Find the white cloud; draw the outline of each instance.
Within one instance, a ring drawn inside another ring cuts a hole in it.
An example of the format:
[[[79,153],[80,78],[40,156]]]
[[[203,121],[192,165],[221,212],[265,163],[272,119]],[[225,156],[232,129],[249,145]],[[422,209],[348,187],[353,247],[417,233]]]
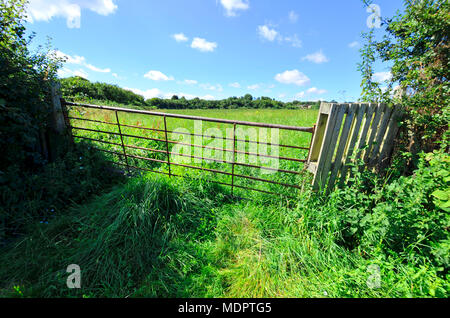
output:
[[[294,11],[290,11],[289,14],[289,19],[291,23],[295,23],[297,22],[299,17],[297,13]]]
[[[54,51],[54,52],[57,58],[61,58],[65,60],[66,63],[71,64],[83,65],[85,63],[85,59],[84,57],[75,55],[76,56],[71,56],[62,52],[58,50]]]
[[[215,100],[215,97],[211,95],[206,95],[202,97],[200,97],[201,99],[210,100]]]
[[[217,43],[213,42],[209,42],[206,40],[202,38],[195,37],[192,42],[190,47],[198,50],[202,52],[213,52],[217,47],[218,46]]]
[[[87,79],[88,77],[88,75],[84,70],[80,69],[78,70],[73,72],[73,75],[81,77]]]
[[[184,84],[191,85],[195,85],[199,82],[195,80],[191,80],[187,79],[183,81]]]
[[[372,80],[378,82],[382,82],[390,80],[392,77],[392,76],[391,72],[378,72],[373,74]]]
[[[76,55],[72,56],[64,53],[58,50],[54,51],[53,52],[57,58],[64,59],[65,63],[68,64],[78,65],[83,66],[87,68],[92,71],[96,72],[107,73],[111,72],[111,69],[109,68],[102,69],[95,66],[87,63],[85,57]],[[78,73],[84,75],[81,77],[87,77],[87,73],[83,70],[79,70]],[[69,76],[77,75],[72,72],[73,73]]]
[[[297,99],[300,99],[304,97],[305,96],[305,92],[303,91],[298,93],[295,95],[296,100]]]
[[[260,85],[259,84],[255,84],[253,85],[249,85],[247,88],[247,89],[252,90],[256,90],[260,88]]]
[[[230,83],[229,86],[235,88],[239,88],[242,86],[237,82],[233,82],[235,83]]]
[[[356,48],[360,46],[360,43],[357,41],[356,41],[349,43],[348,47],[349,46],[351,48]]]
[[[157,97],[160,98],[164,97],[164,95],[160,90],[156,88],[150,89],[144,91],[144,90],[135,89],[131,88],[126,88],[125,86],[125,89],[131,91],[136,94],[143,96],[145,99],[149,99]]]
[[[83,8],[105,16],[113,13],[116,11],[117,7],[113,0],[30,0],[27,9],[28,20],[32,23],[36,21],[49,21],[54,17],[62,17],[66,19],[66,23],[69,28],[81,28],[81,12]]]
[[[320,51],[310,54],[302,58],[302,60],[305,60],[318,64],[324,63],[329,61],[329,60],[323,53],[321,49]]]
[[[319,89],[315,87],[313,87],[309,89],[308,88],[307,93],[312,94],[324,94],[328,92],[324,89]]]
[[[226,11],[226,16],[232,17],[237,15],[236,11],[243,11],[249,9],[250,5],[248,0],[220,0],[220,2],[225,9]]]
[[[64,67],[58,70],[58,76],[61,78],[69,77],[73,76],[77,76],[82,77],[86,79],[88,78],[88,74],[82,69],[75,70],[75,71]]]
[[[299,71],[295,69],[290,71],[286,71],[275,76],[275,80],[281,83],[286,84],[294,84],[300,86],[307,85],[310,81],[310,80],[306,75]]]
[[[219,84],[215,85],[212,85],[208,83],[206,84],[200,84],[199,86],[204,89],[207,90],[211,90],[221,92],[223,91],[223,87]]]
[[[182,33],[177,33],[179,34],[175,34],[171,36],[178,42],[185,42],[189,40],[188,37],[187,37]]]
[[[293,47],[300,48],[302,47],[302,41],[298,38],[297,34],[292,35],[294,36],[289,36],[284,38],[284,40],[292,45]]]
[[[279,34],[275,29],[271,29],[266,25],[261,25],[263,26],[258,26],[258,30],[260,37],[271,42],[273,42],[279,35]]]
[[[86,64],[85,66],[89,69],[95,72],[106,73],[112,72],[110,71],[112,70],[108,68],[104,69],[101,69],[94,66],[90,64]]]
[[[155,81],[170,81],[174,79],[173,77],[169,77],[161,72],[160,71],[152,70],[150,71],[144,75],[144,77]]]

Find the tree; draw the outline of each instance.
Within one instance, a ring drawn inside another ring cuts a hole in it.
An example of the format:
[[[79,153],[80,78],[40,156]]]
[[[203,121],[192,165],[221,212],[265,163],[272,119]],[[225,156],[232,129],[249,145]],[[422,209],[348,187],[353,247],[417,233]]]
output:
[[[47,51],[34,53],[30,52],[28,45],[33,37],[26,38],[24,25],[26,0],[0,0],[0,151],[2,155],[0,161],[0,182],[6,170],[27,168],[34,167],[44,162],[43,151],[43,144],[46,125],[49,112],[51,81],[56,79],[56,73],[60,63],[48,47]]]
[[[405,141],[410,152],[414,154],[421,150],[430,151],[438,147],[437,141],[441,140],[444,133],[448,130],[449,112],[449,41],[450,27],[449,2],[445,0],[404,0],[405,9],[403,13],[397,12],[395,17],[383,20],[382,26],[384,33],[383,38],[377,41],[373,29],[364,35],[367,42],[362,50],[362,62],[358,65],[363,77],[361,85],[363,89],[362,100],[372,102],[383,102],[402,105],[407,110]],[[386,62],[392,65],[390,79],[383,83],[376,82],[373,77],[374,73],[373,64],[378,61]],[[364,0],[365,5],[370,5],[371,1]]]

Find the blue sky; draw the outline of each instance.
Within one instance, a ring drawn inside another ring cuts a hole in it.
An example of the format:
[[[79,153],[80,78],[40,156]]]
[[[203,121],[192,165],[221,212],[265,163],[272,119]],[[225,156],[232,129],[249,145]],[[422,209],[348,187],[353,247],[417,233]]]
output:
[[[367,21],[372,12],[367,12],[361,0],[307,0],[100,0],[31,0],[28,12],[29,19],[28,30],[38,33],[34,44],[42,44],[50,36],[53,47],[68,60],[60,72],[61,77],[80,75],[90,80],[111,83],[130,89],[147,97],[170,97],[175,94],[189,98],[220,99],[249,93],[256,97],[267,96],[285,101],[295,100],[357,100],[360,94],[360,75],[357,68],[361,43],[360,33],[369,30]],[[402,7],[402,0],[375,0],[383,16],[391,16]],[[389,68],[378,64],[376,78],[383,80],[389,76]]]

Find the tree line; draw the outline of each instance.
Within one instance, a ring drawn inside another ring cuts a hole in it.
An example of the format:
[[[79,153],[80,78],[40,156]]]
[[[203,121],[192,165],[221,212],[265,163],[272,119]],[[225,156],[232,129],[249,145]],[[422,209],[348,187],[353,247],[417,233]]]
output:
[[[230,97],[226,99],[218,100],[206,100],[198,98],[188,99],[175,95],[168,99],[156,98],[146,99],[142,96],[118,86],[105,83],[97,82],[93,83],[86,79],[79,77],[71,77],[61,79],[61,85],[64,98],[77,101],[105,101],[125,105],[163,109],[237,109],[241,108],[264,109],[282,109],[309,108],[318,109],[320,105],[320,101],[303,102],[303,101],[282,102],[269,97],[261,97],[255,98],[250,94],[240,97]]]

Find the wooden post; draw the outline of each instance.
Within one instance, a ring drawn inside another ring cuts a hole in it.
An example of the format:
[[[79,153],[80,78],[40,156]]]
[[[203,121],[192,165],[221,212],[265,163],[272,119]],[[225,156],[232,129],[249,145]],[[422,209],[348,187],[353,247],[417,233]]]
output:
[[[60,156],[67,152],[68,148],[70,144],[70,138],[66,121],[64,114],[63,106],[61,103],[62,96],[60,90],[60,83],[54,83],[51,87],[51,97],[50,114],[48,122],[48,129],[44,134],[47,140],[44,143],[48,149],[48,160],[53,161]]]

